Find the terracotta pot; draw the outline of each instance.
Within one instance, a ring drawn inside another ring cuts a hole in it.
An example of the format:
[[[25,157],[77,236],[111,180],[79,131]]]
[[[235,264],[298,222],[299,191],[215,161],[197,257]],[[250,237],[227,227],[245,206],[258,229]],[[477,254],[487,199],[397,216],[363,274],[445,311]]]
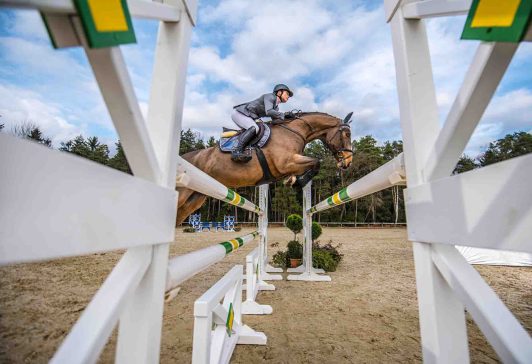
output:
[[[290,264],[291,268],[295,268],[301,265],[302,261],[302,259],[296,259],[290,258]]]

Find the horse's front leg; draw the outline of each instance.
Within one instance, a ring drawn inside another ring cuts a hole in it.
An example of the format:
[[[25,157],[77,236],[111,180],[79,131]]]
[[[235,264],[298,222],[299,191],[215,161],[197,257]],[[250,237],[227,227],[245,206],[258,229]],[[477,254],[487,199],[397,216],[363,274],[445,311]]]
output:
[[[295,154],[291,161],[287,166],[289,170],[287,174],[291,175],[285,180],[285,184],[289,185],[291,186],[295,184],[296,186],[303,187],[316,175],[318,174],[320,167],[320,161],[317,159],[297,154]]]

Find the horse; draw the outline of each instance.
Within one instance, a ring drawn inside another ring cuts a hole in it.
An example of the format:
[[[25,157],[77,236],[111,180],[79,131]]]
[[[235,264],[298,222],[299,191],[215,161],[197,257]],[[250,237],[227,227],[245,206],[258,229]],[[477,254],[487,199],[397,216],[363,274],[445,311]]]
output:
[[[262,149],[269,171],[264,172],[257,157],[246,163],[237,163],[232,161],[230,153],[224,153],[216,146],[187,153],[181,156],[186,160],[221,183],[230,188],[254,186],[264,183],[269,183],[284,179],[287,185],[303,187],[309,181],[319,172],[320,160],[302,154],[306,145],[315,140],[321,140],[328,148],[336,159],[338,168],[346,169],[351,165],[353,156],[351,140],[350,121],[352,113],[348,114],[343,120],[328,114],[319,112],[301,112],[296,114],[294,118],[282,123],[271,125],[271,136],[269,141]],[[207,196],[195,191],[182,187],[176,187],[179,193],[176,226],[182,223],[192,212],[201,207]],[[265,181],[265,174],[270,174],[269,180]]]

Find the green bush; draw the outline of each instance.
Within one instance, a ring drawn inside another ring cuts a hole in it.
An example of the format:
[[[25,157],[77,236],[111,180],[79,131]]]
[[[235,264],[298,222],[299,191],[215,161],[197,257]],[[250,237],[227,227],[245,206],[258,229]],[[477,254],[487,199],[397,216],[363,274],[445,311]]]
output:
[[[296,239],[296,235],[302,230],[303,226],[303,221],[301,216],[297,214],[292,214],[287,217],[286,224],[286,225],[294,234],[294,240]]]
[[[342,260],[343,254],[342,254],[337,250],[341,247],[341,243],[335,246],[332,245],[333,243],[331,239],[327,244],[324,245],[320,245],[319,242],[314,242],[313,245],[313,251],[323,251],[329,253],[334,260],[338,263]]]
[[[312,241],[315,241],[322,233],[322,227],[316,222],[312,222]]]
[[[288,256],[287,251],[278,251],[273,255],[272,259],[272,263],[276,266],[282,268],[286,268],[288,265],[287,260],[288,262]]]
[[[328,272],[332,272],[336,271],[338,263],[329,252],[321,250],[313,251],[312,258],[313,268],[320,268]]]
[[[291,240],[293,241],[288,242],[287,246],[288,250],[287,253],[289,258],[294,259],[301,259],[303,254],[303,246],[300,242],[296,240]]]
[[[183,230],[183,232],[188,233],[194,233],[195,231],[196,230],[192,227],[185,227]]]

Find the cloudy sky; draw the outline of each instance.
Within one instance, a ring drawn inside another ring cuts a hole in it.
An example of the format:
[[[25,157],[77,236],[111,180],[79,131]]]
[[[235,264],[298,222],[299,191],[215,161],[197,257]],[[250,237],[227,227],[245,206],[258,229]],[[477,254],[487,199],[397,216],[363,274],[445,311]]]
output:
[[[382,141],[401,138],[398,116],[395,72],[389,26],[385,22],[381,1],[258,0],[237,0],[209,1],[199,0],[198,26],[194,30],[189,63],[183,127],[199,131],[205,138],[218,133],[222,126],[233,126],[229,116],[232,106],[252,99],[271,90],[276,83],[285,83],[295,90],[295,96],[280,110],[297,109],[326,112],[341,117],[353,110],[355,114],[353,134],[355,138],[370,134]],[[0,14],[0,121],[9,130],[13,124],[30,121],[40,126],[53,140],[55,146],[80,134],[87,136],[95,135],[112,147],[117,136],[83,52],[80,48],[54,50],[37,12],[1,8]],[[489,142],[515,131],[532,131],[532,43],[523,43],[520,48],[466,150],[472,156],[477,156]],[[428,29],[440,117],[443,122],[478,44],[474,41],[459,41],[465,16],[429,20]],[[138,44],[121,46],[143,111],[147,106],[157,28],[157,22],[135,19],[134,24]]]

